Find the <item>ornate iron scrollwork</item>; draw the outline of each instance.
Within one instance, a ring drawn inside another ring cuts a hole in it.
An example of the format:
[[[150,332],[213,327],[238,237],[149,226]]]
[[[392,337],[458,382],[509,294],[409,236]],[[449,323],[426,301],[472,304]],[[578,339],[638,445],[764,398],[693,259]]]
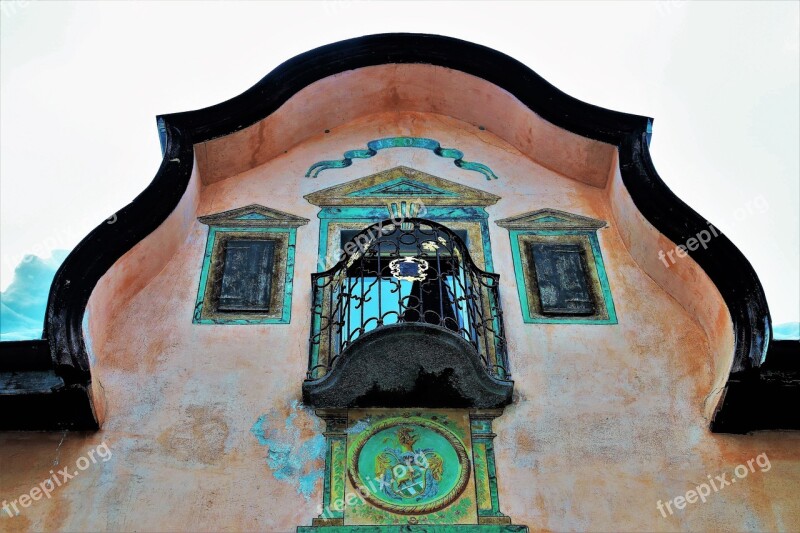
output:
[[[387,220],[371,225],[356,235],[344,249],[357,250],[326,272],[312,274],[312,312],[308,380],[314,380],[325,376],[348,347],[364,334],[390,325],[421,322],[448,330],[468,341],[474,348],[486,371],[495,378],[510,380],[499,292],[499,275],[481,270],[472,261],[467,246],[456,233],[439,223],[419,218],[407,218],[400,224]]]

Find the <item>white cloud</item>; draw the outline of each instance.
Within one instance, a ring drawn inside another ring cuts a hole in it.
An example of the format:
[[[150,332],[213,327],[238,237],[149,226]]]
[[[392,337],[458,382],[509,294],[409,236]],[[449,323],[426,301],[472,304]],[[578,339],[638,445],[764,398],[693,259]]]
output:
[[[41,338],[43,323],[51,282],[58,268],[68,254],[68,250],[54,250],[51,256],[46,258],[31,255],[27,256],[16,266],[13,279],[7,289],[0,294],[0,341],[20,340]]]

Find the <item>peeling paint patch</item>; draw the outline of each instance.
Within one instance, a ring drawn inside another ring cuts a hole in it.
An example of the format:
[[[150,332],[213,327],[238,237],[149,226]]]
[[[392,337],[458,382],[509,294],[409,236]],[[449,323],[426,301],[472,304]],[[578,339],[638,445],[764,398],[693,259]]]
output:
[[[699,444],[704,434],[704,430],[700,427],[690,427],[688,431],[688,440],[687,444],[693,448]]]
[[[366,430],[370,426],[371,420],[368,416],[367,418],[360,420],[344,431],[348,434],[358,434]]]
[[[325,438],[322,434],[320,421],[296,400],[291,402],[286,416],[285,410],[274,409],[258,418],[250,430],[261,446],[267,446],[266,464],[273,473],[275,479],[295,485],[298,493],[303,495],[306,500],[310,499],[318,480],[322,479],[324,470],[321,466],[326,448]],[[298,425],[298,416],[299,412],[307,412],[314,428],[304,428]],[[304,430],[313,430],[313,435],[309,438],[303,436]]]

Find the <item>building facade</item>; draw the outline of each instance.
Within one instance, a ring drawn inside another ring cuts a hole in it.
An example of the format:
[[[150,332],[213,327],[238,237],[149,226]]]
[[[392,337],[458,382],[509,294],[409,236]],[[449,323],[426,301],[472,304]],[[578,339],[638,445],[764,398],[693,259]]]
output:
[[[579,103],[511,58],[477,45],[442,37],[404,34],[371,36],[326,46],[289,60],[240,97],[200,111],[159,117],[164,163],[147,191],[79,244],[54,279],[42,341],[4,344],[6,432],[1,433],[3,530],[123,530],[398,531],[681,530],[796,530],[800,525],[800,437],[797,430],[796,344],[771,342],[769,315],[760,282],[747,261],[719,231],[675,197],[658,177],[647,154],[652,120]]]

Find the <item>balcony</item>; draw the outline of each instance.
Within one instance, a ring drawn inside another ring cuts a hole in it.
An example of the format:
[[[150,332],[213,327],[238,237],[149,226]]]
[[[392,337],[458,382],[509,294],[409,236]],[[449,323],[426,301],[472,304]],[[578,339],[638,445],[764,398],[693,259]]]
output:
[[[304,402],[317,407],[462,407],[491,408],[510,403],[513,384],[509,370],[499,292],[499,275],[483,271],[471,260],[467,245],[457,233],[436,222],[411,217],[400,223],[390,220],[377,223],[356,234],[342,249],[349,255],[329,270],[312,275],[312,305],[309,365],[303,388]]]

